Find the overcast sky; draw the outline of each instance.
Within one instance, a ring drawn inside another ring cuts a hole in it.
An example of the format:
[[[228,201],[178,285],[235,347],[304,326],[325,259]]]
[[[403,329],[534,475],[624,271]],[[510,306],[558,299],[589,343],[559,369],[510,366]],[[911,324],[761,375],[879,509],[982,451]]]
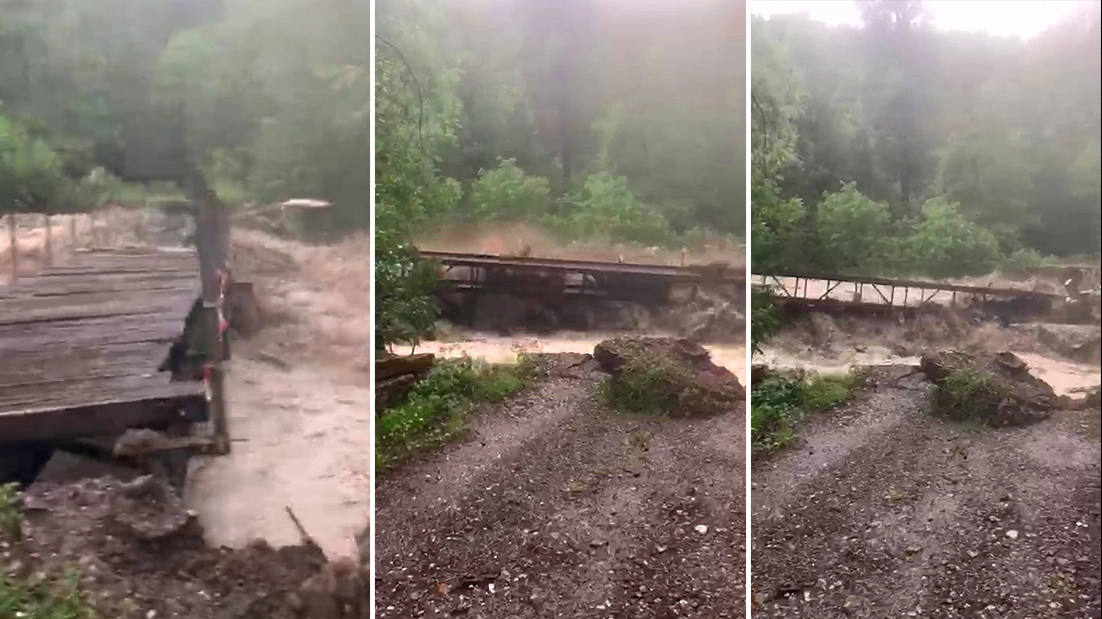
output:
[[[1029,39],[1043,31],[1077,6],[1084,4],[1083,0],[937,0],[928,2],[936,28],[947,30],[984,31],[994,35],[1011,35]],[[860,25],[859,13],[854,0],[753,0],[750,4],[751,14],[766,16],[789,13],[806,13],[813,19],[832,25],[850,24]]]

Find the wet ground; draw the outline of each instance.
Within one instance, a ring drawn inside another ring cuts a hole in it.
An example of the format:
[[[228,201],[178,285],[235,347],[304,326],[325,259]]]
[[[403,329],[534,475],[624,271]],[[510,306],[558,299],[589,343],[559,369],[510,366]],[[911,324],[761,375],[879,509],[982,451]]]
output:
[[[469,440],[378,480],[376,499],[376,616],[382,618],[466,616],[483,618],[562,617],[678,617],[725,618],[744,617],[744,412],[741,408],[712,418],[674,421],[624,416],[602,408],[595,393],[603,375],[589,364],[577,368],[556,370],[504,407],[478,415]]]
[[[924,412],[926,382],[909,368],[878,369],[877,378],[857,399],[832,415],[815,418],[800,429],[800,446],[753,465],[753,593],[757,617],[1102,617],[1100,578],[1099,411],[1063,412],[1040,424],[1021,429],[973,430],[944,423]]]

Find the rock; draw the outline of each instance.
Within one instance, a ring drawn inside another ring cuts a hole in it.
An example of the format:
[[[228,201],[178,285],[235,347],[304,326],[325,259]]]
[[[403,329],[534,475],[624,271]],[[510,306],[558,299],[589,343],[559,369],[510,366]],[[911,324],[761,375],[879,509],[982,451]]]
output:
[[[673,416],[687,416],[717,413],[729,410],[745,398],[745,391],[737,377],[728,370],[712,362],[709,352],[702,346],[688,339],[669,338],[623,337],[600,342],[594,349],[594,357],[601,369],[612,376],[614,386],[625,383],[624,372],[630,372],[644,382],[649,395],[656,399],[651,403],[658,409]]]
[[[121,490],[123,494],[132,499],[140,499],[151,498],[155,500],[160,500],[164,498],[164,486],[156,482],[155,478],[151,475],[144,475],[122,485]]]
[[[1048,418],[1061,402],[1050,385],[1030,374],[1027,364],[1015,355],[1008,352],[974,355],[956,350],[923,355],[919,368],[935,386],[933,407],[937,413],[953,419],[962,420],[976,419],[994,427],[1028,425]]]

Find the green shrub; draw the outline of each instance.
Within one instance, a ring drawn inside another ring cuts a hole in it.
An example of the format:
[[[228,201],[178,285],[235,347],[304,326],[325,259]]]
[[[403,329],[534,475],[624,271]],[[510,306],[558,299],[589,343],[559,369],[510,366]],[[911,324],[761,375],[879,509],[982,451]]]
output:
[[[796,441],[796,427],[812,413],[832,410],[850,398],[860,379],[854,374],[836,375],[814,375],[806,380],[777,374],[769,377],[753,385],[751,415],[751,441],[753,454],[766,455],[782,450]]]
[[[751,293],[751,353],[761,352],[761,344],[776,335],[781,329],[782,325],[772,291],[769,287],[755,286]]]
[[[547,178],[527,176],[524,171],[517,166],[514,159],[505,159],[494,169],[480,171],[478,179],[472,183],[469,200],[469,214],[478,220],[484,221],[505,220],[529,220],[541,217],[547,212],[551,203],[550,184]]]
[[[668,243],[674,237],[668,221],[655,207],[639,202],[629,187],[626,178],[612,175],[606,172],[597,172],[586,179],[582,194],[575,202],[570,219],[571,226],[576,232],[578,238],[602,238],[614,241],[636,242],[649,245],[660,245]]]
[[[377,228],[375,236],[375,270],[376,292],[375,298],[376,336],[376,347],[380,350],[390,347],[400,342],[407,343],[414,347],[424,337],[433,331],[435,324],[435,310],[431,294],[436,283],[436,267],[434,263],[421,259],[412,247],[397,234]]]
[[[402,403],[387,410],[376,422],[376,465],[378,470],[386,470],[396,465],[410,454],[442,444],[459,436],[464,428],[467,416],[474,404],[503,402],[524,388],[535,372],[535,363],[530,357],[520,356],[517,364],[489,364],[469,359],[443,361],[437,364],[425,378],[416,384]]]
[[[994,234],[968,220],[960,213],[958,205],[940,197],[926,201],[922,208],[922,218],[905,244],[909,261],[910,270],[934,277],[955,277],[987,274],[994,271],[1000,260],[999,243]]]
[[[871,200],[857,191],[854,183],[849,183],[840,191],[826,196],[818,206],[816,228],[819,255],[818,268],[831,272],[853,272],[882,267],[886,256],[890,253],[893,233],[890,211],[887,204]]]

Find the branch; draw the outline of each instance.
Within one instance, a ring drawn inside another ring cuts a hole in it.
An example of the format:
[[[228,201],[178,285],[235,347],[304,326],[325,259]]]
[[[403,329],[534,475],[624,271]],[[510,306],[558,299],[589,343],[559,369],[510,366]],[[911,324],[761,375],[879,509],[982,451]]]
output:
[[[381,42],[393,50],[400,61],[406,68],[416,87],[418,98],[419,109],[417,126],[418,128],[418,136],[422,154],[424,154],[425,150],[423,132],[424,110],[424,96],[422,86],[412,66],[408,61],[403,53],[399,48],[384,37],[376,33],[376,40]]]

